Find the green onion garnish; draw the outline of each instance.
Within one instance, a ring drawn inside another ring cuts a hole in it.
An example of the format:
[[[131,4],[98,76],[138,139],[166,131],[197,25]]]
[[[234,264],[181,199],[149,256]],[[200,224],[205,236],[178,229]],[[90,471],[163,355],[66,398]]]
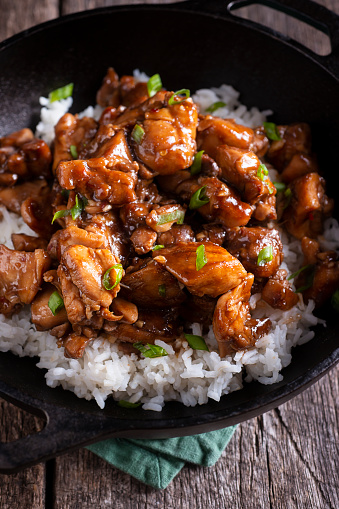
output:
[[[176,221],[178,225],[179,224],[183,224],[185,213],[184,211],[180,210],[175,210],[175,211],[168,213],[167,213],[160,215],[158,219],[156,224],[158,225],[162,225],[171,222]]]
[[[285,184],[281,182],[273,182],[273,183],[276,188],[277,192],[280,192],[285,191],[286,187],[286,184]]]
[[[200,173],[201,169],[202,160],[202,156],[204,152],[204,150],[201,150],[195,154],[193,162],[191,167],[190,172],[192,176],[197,174]]]
[[[121,264],[117,264],[107,269],[107,270],[104,275],[103,278],[102,282],[105,289],[109,291],[116,287],[120,282],[122,278],[123,272],[123,268]],[[116,278],[114,284],[110,286],[110,273],[112,269],[114,269],[116,274]]]
[[[198,246],[198,247],[196,250],[196,270],[198,271],[202,269],[206,264],[208,260],[205,253],[205,246],[202,244]]]
[[[264,164],[260,164],[257,171],[257,177],[262,181],[263,181],[266,179],[264,178],[268,176],[268,171],[265,165]]]
[[[283,209],[284,210],[289,206],[292,198],[292,192],[290,188],[287,188],[284,192],[285,199],[285,203]]]
[[[263,124],[265,131],[266,134],[269,139],[273,141],[281,140],[281,138],[277,129],[277,127],[275,123],[269,122],[264,122]]]
[[[125,408],[130,408],[128,409],[136,408],[142,405],[142,403],[140,402],[134,403],[127,401],[123,400],[119,400],[118,402],[118,406]]]
[[[162,245],[157,245],[153,247],[152,250],[153,251],[160,250],[158,249],[162,249],[166,246]]]
[[[159,74],[155,74],[148,80],[147,85],[148,93],[149,97],[153,97],[156,93],[162,89],[162,82]]]
[[[166,295],[166,288],[165,284],[162,284],[158,286],[159,295],[162,297],[165,297]]]
[[[70,210],[71,215],[73,220],[77,219],[81,214],[83,210],[84,206],[83,200],[76,195],[75,200],[75,204]]]
[[[195,350],[204,350],[209,351],[209,349],[203,337],[197,335],[189,334],[184,334],[186,340],[191,348]]]
[[[305,270],[310,268],[313,265],[309,264],[302,267],[298,270],[290,275],[287,279],[287,280],[291,280],[296,278],[299,274]]]
[[[199,208],[206,204],[210,201],[206,194],[206,186],[203,186],[195,192],[192,196],[190,200],[189,207],[192,210]]]
[[[265,246],[259,253],[257,260],[257,265],[259,266],[263,266],[267,263],[273,260],[273,250],[272,245],[267,245],[269,246]]]
[[[77,149],[75,145],[71,145],[70,148],[70,152],[73,159],[77,159],[78,158],[78,154]]]
[[[140,144],[143,137],[145,133],[144,129],[140,126],[141,125],[136,124],[133,129],[131,135],[134,141],[138,144]]]
[[[54,215],[52,220],[52,224],[56,219],[70,215],[71,215],[73,220],[77,219],[81,214],[88,201],[85,197],[80,198],[77,194],[75,200],[75,205],[70,209],[65,209],[57,211]]]
[[[173,94],[168,101],[168,105],[170,106],[179,104],[183,102],[188,98],[190,97],[190,90],[188,89],[182,89],[173,93]],[[185,96],[184,98],[174,99],[179,95],[183,95]]]
[[[159,346],[147,343],[147,346],[140,342],[138,342],[133,344],[133,347],[139,350],[144,356],[145,357],[150,358],[154,358],[163,356],[167,356],[168,354],[165,349]]]
[[[217,101],[209,106],[206,110],[206,112],[208,112],[212,113],[216,111],[218,109],[226,106],[227,104],[225,102],[221,101]]]
[[[48,306],[53,314],[55,316],[64,306],[64,302],[62,298],[58,292],[54,291],[51,295],[48,302]]]
[[[331,304],[335,311],[339,312],[339,289],[337,289],[332,295],[331,300]]]
[[[70,83],[53,91],[49,93],[49,101],[50,103],[64,99],[68,98],[68,97],[72,96],[74,83]]]

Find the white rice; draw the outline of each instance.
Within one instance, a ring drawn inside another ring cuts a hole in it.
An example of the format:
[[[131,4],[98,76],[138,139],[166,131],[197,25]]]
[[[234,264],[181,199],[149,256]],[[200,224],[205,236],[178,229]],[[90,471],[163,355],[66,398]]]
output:
[[[68,359],[64,357],[64,350],[56,346],[56,339],[47,332],[38,332],[30,321],[30,310],[28,306],[10,319],[0,314],[0,351],[10,351],[19,356],[39,356],[38,367],[48,370],[45,375],[47,386],[54,387],[60,385],[65,389],[73,391],[80,398],[95,399],[100,408],[104,408],[107,397],[113,395],[116,400],[122,399],[135,403],[141,401],[144,410],[161,411],[166,401],[177,400],[188,406],[203,405],[210,398],[218,402],[222,395],[243,388],[243,373],[246,381],[256,380],[264,384],[272,384],[282,380],[281,370],[291,362],[291,348],[311,340],[315,334],[309,328],[323,322],[313,315],[314,303],[304,306],[301,295],[298,305],[289,311],[274,310],[261,300],[260,293],[251,297],[250,301],[253,317],[269,316],[273,325],[272,330],[257,341],[255,349],[239,352],[225,358],[220,358],[212,327],[205,339],[211,351],[192,350],[186,341],[177,340],[180,351],[177,355],[173,348],[160,340],[154,342],[168,351],[168,356],[153,359],[141,358],[134,354],[126,355],[119,351],[117,345],[99,338],[86,347],[83,359]],[[222,101],[228,105],[215,111],[215,115],[234,118],[238,122],[253,127],[262,123],[270,112],[261,112],[255,108],[249,110],[238,102],[239,93],[229,86],[223,85],[217,89],[197,91],[193,98],[199,104],[202,114],[213,102]],[[72,104],[72,99],[51,103],[45,98],[41,98],[41,121],[37,127],[37,134],[50,144],[54,135],[53,126]],[[12,247],[10,236],[12,232],[33,233],[20,217],[1,208],[3,218],[0,224],[0,242]],[[285,258],[283,266],[293,273],[302,263],[300,242],[291,240],[281,231]],[[331,219],[326,222],[327,229],[320,241],[326,249],[339,249],[339,226],[335,219]],[[80,116],[89,115],[99,119],[102,109],[98,107],[88,107]],[[197,323],[192,325],[192,333],[201,335],[201,326]],[[134,76],[140,80],[147,80],[148,76],[135,70]]]

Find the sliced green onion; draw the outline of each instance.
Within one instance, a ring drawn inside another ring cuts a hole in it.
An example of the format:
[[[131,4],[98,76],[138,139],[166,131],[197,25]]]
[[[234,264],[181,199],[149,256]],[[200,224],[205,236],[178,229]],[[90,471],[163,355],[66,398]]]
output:
[[[298,270],[290,275],[287,279],[287,280],[291,280],[296,278],[299,274],[305,270],[310,268],[313,265],[309,264],[302,267]]]
[[[173,93],[173,94],[168,101],[168,105],[170,106],[180,104],[190,97],[190,90],[188,89],[182,89]],[[182,95],[186,96],[184,98],[176,99],[174,98],[178,96],[178,95]]]
[[[162,82],[159,74],[155,74],[148,80],[147,85],[148,93],[149,97],[153,97],[156,93],[162,89]]]
[[[198,271],[202,269],[206,264],[208,260],[205,253],[205,246],[202,244],[198,246],[198,247],[196,250],[196,270]]]
[[[331,300],[331,304],[335,311],[339,312],[339,289],[332,294]]]
[[[276,188],[277,192],[280,192],[285,191],[286,187],[286,184],[285,184],[281,182],[273,182],[273,184]]]
[[[285,199],[285,203],[283,209],[284,210],[289,206],[292,198],[292,192],[290,188],[287,188],[284,192]]]
[[[192,176],[200,173],[201,171],[202,160],[202,156],[204,152],[204,150],[201,150],[195,154],[193,162],[191,167],[190,172]]]
[[[131,135],[134,141],[138,144],[140,144],[143,137],[145,133],[144,129],[140,126],[141,125],[136,124],[133,129]]]
[[[259,253],[257,260],[257,265],[259,266],[263,266],[267,263],[273,260],[273,250],[272,245],[267,245],[269,246],[265,246]]]
[[[70,83],[53,91],[49,93],[49,101],[50,103],[64,99],[68,98],[68,97],[72,96],[74,83]]]
[[[162,245],[157,245],[153,247],[152,250],[153,251],[160,250],[158,249],[162,249],[166,246]]]
[[[116,287],[120,282],[122,278],[123,272],[123,268],[121,264],[117,264],[113,266],[106,270],[105,274],[104,274],[102,282],[105,289],[109,291]],[[112,269],[114,269],[116,274],[116,278],[114,284],[110,286],[110,273]]]
[[[266,134],[269,139],[273,141],[281,140],[281,138],[279,132],[278,132],[276,124],[271,122],[264,122],[263,124],[265,131]]]
[[[54,215],[52,221],[52,225],[56,219],[70,215],[70,209],[64,209],[57,211]]]
[[[58,292],[54,291],[51,295],[48,302],[48,306],[53,314],[55,316],[64,306],[64,302],[62,298]]]
[[[118,402],[118,406],[125,408],[130,408],[128,409],[136,408],[142,405],[142,403],[140,402],[134,403],[127,401],[123,400],[119,400]]]
[[[206,204],[210,201],[206,194],[206,186],[203,186],[195,192],[192,196],[190,200],[189,207],[192,210],[199,208]]]
[[[75,204],[70,210],[71,215],[73,220],[77,219],[81,214],[83,210],[84,206],[82,199],[77,196],[79,195],[76,195],[75,200]]]
[[[78,157],[77,147],[75,145],[71,145],[70,148],[70,152],[73,159],[77,159]]]
[[[162,284],[158,286],[159,295],[162,297],[165,297],[166,295],[166,288],[165,284]]]
[[[206,112],[208,112],[212,113],[216,111],[218,109],[226,106],[227,104],[225,102],[221,101],[217,101],[210,105],[206,110]]]
[[[195,350],[204,350],[209,351],[209,349],[203,337],[202,337],[198,335],[188,334],[184,334],[186,340],[191,348]]]
[[[257,171],[257,177],[262,181],[263,181],[266,179],[264,178],[268,176],[268,171],[265,165],[264,164],[260,164]]]
[[[161,214],[158,219],[156,224],[158,225],[162,225],[171,222],[176,221],[178,225],[179,224],[183,224],[185,213],[184,211],[178,209],[174,211],[169,213]]]
[[[140,342],[138,342],[133,344],[133,347],[139,350],[144,356],[145,357],[150,358],[154,358],[163,356],[167,356],[168,354],[165,349],[159,346],[147,343],[147,346]]]

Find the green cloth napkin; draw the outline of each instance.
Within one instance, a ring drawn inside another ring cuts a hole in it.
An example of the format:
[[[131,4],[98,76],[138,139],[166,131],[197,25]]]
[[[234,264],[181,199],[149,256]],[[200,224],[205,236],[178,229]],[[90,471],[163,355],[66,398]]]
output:
[[[236,426],[232,426],[227,428],[202,434],[184,437],[152,440],[144,439],[110,439],[90,445],[87,448],[117,468],[143,482],[157,489],[164,489],[180,471],[184,466],[186,462],[204,466],[212,466],[219,458],[234,433]]]

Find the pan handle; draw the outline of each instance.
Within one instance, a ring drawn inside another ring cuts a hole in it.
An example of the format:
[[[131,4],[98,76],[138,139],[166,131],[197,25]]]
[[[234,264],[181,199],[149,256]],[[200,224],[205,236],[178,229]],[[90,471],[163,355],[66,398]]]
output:
[[[123,434],[124,425],[115,421],[116,425],[112,426],[111,420],[104,417],[72,411],[64,407],[60,407],[38,400],[27,395],[17,394],[15,389],[11,388],[7,391],[7,387],[0,382],[0,395],[14,404],[46,420],[46,424],[42,431],[8,443],[0,442],[0,473],[11,474],[21,469],[57,456],[63,453],[100,440],[117,437]]]
[[[335,78],[339,79],[339,15],[312,0],[190,0],[186,2],[177,3],[175,8],[181,8],[186,10],[199,11],[205,14],[210,14],[219,17],[236,19],[239,24],[250,27],[269,34],[277,38],[301,51],[315,61],[332,74]],[[277,32],[270,28],[256,22],[235,17],[232,12],[239,8],[252,4],[259,4],[264,5],[285,13],[310,25],[328,35],[330,39],[332,52],[328,55],[324,56],[316,54],[308,48],[294,40]]]

